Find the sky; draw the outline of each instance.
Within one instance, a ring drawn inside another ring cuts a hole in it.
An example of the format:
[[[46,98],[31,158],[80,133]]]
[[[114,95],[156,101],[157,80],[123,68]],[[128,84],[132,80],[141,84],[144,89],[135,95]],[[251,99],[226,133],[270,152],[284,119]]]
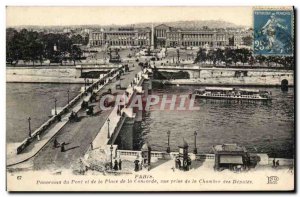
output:
[[[221,20],[233,23],[237,25],[252,26],[252,7],[174,7],[36,7],[33,6],[29,7],[18,7],[8,6],[6,9],[6,23],[7,27],[25,25],[53,26],[74,25],[109,25],[113,24],[118,25],[122,25],[147,22],[151,22],[158,23],[187,20]]]

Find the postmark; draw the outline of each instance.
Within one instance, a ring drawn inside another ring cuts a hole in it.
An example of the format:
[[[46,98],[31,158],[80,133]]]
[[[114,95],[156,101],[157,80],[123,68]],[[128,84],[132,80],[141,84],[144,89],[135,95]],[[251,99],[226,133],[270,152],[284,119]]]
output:
[[[293,34],[294,28],[294,11],[285,9],[261,9],[257,8],[259,9],[254,9],[253,13],[254,17],[253,19],[254,41],[254,55],[293,55],[293,48],[294,38]]]

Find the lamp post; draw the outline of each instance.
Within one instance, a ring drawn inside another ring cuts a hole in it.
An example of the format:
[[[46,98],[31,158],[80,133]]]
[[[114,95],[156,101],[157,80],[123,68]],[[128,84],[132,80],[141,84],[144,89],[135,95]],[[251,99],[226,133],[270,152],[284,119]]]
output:
[[[110,119],[108,117],[107,121],[108,127],[108,138],[110,138],[110,134],[109,127]]]
[[[67,91],[68,99],[68,105],[69,103],[69,90]]]
[[[196,154],[197,154],[196,140],[197,132],[195,130],[194,135],[194,145],[195,145],[193,153]]]
[[[110,165],[110,169],[112,169],[113,165],[113,149],[112,142],[110,147],[111,155],[111,160]]]
[[[29,116],[28,120],[29,128],[29,137],[31,138],[32,137],[31,124],[31,118]]]
[[[168,140],[168,146],[166,152],[169,153],[170,153],[170,131],[167,132]]]
[[[55,103],[55,115],[57,115],[57,111],[56,104],[57,100],[56,97],[54,101]]]

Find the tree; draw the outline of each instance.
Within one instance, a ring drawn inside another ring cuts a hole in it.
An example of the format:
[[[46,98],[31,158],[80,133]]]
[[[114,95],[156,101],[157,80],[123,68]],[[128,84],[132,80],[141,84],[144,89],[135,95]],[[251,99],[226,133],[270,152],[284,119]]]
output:
[[[224,50],[223,50],[219,48],[215,51],[214,50],[216,61],[220,62],[218,63],[225,61]]]
[[[242,37],[243,44],[247,46],[252,46],[253,42],[253,37],[251,36],[244,36],[246,37]]]
[[[82,52],[78,46],[78,44],[82,44],[87,41],[80,35],[76,35],[70,38],[68,34],[57,34],[51,33],[49,34],[39,33],[35,31],[28,31],[27,29],[23,29],[19,32],[12,28],[6,28],[6,36],[7,40],[6,45],[6,61],[11,64],[15,64],[20,60],[28,61],[32,61],[33,65],[35,64],[35,61],[39,61],[42,65],[44,59],[48,59],[52,62],[59,62],[62,64],[62,60],[72,59],[73,61],[81,58]]]
[[[12,28],[8,28],[6,31],[6,61],[11,64],[16,64],[21,58],[21,43],[22,39],[20,34],[19,33],[19,32]]]
[[[194,61],[194,63],[200,62],[201,63],[206,61],[207,60],[206,49],[202,48],[201,47],[197,53],[197,56]]]
[[[261,55],[260,55],[256,57],[256,59],[259,63],[261,65],[266,61],[266,57]]]
[[[255,62],[255,58],[251,55],[249,59],[249,65],[252,67],[253,66]]]
[[[292,56],[285,56],[284,59],[284,63],[285,61],[284,66],[287,68],[294,69],[294,65],[295,67],[294,62],[294,57]]]
[[[239,52],[238,50],[240,60],[243,64],[244,65],[247,61],[248,63],[249,57],[250,59],[251,54],[250,50],[245,48],[241,48],[243,49],[239,49]]]
[[[225,48],[224,54],[225,64],[227,68],[228,64],[231,64],[234,56],[234,51],[230,48]]]
[[[75,62],[76,60],[80,60],[82,55],[82,51],[81,50],[78,46],[74,44],[73,46],[72,44],[72,49],[70,54],[71,58],[73,61],[73,62],[75,66]]]
[[[266,59],[268,68],[269,67],[271,62],[274,62],[274,57],[273,56],[270,56],[266,57]]]
[[[232,57],[232,61],[235,63],[235,67],[240,58],[239,49],[234,49],[232,53],[233,54]]]
[[[179,49],[176,50],[177,54],[177,60],[179,64],[180,58],[180,54]]]
[[[84,45],[85,41],[85,38],[83,37],[79,34],[75,35],[74,34],[71,38],[71,42],[74,44],[80,44]]]

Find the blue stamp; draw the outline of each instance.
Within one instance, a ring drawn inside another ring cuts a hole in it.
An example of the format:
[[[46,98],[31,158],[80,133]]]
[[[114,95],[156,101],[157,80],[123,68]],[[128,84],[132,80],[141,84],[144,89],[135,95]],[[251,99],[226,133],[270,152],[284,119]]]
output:
[[[294,45],[294,37],[293,33],[294,29],[294,14],[293,10],[254,10],[254,55],[293,55]]]

